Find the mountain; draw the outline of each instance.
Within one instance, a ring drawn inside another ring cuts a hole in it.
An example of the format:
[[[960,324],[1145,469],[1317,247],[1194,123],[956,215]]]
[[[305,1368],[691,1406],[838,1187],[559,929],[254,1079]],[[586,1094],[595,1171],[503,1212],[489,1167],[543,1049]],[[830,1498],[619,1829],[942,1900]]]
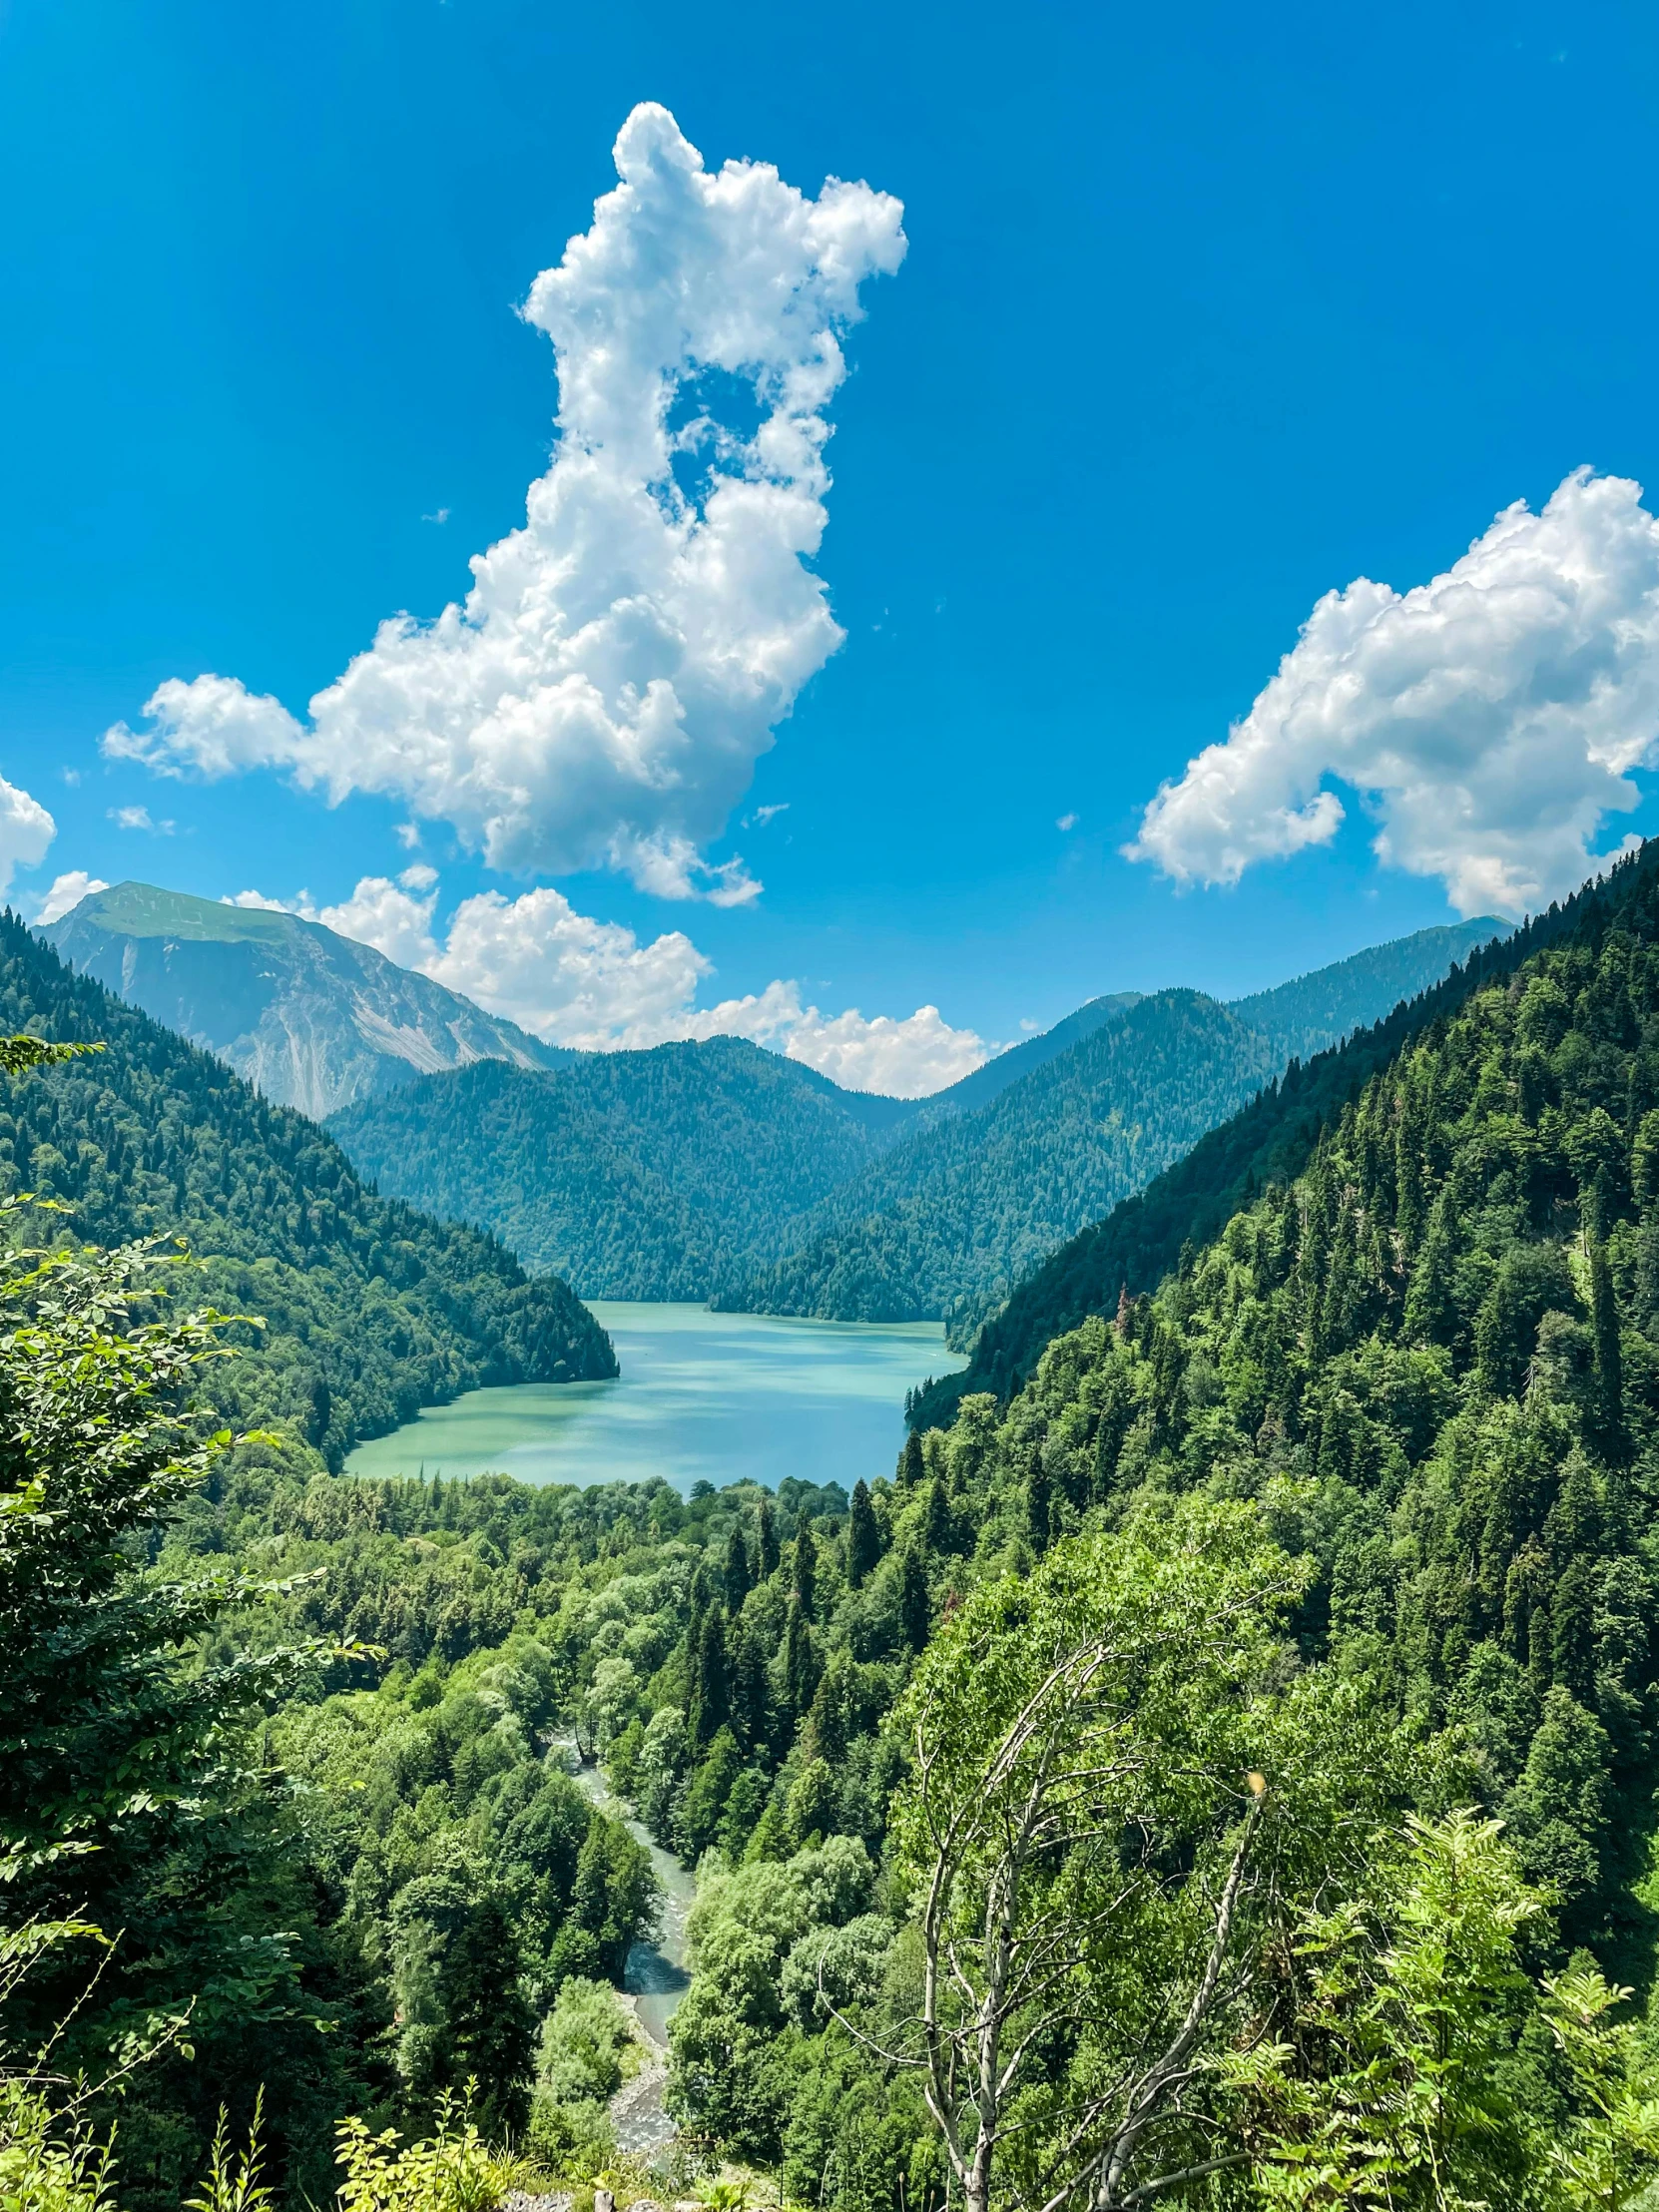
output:
[[[183,1235],[198,1258],[180,1284],[180,1299],[266,1320],[215,1384],[224,1409],[238,1424],[288,1425],[337,1467],[353,1443],[410,1419],[418,1407],[483,1383],[588,1380],[617,1374],[610,1342],[562,1281],[533,1281],[497,1240],[376,1195],[329,1136],[293,1111],[273,1105],[222,1063],[70,967],[8,912],[0,921],[0,1030],[103,1043],[103,1052],[20,1080],[0,1079],[0,1190],[50,1197],[69,1208],[69,1225],[50,1212],[32,1217],[34,1233],[114,1245],[146,1237]]]
[[[943,1319],[962,1337],[1057,1243],[1155,1175],[1266,1082],[1279,1065],[1268,1041],[1213,999],[1178,989],[1132,1000],[1066,1050],[1040,1064],[975,1113],[951,1116],[905,1137],[790,1226],[788,1256],[719,1290],[716,1308],[863,1321]]]
[[[974,1341],[967,1367],[926,1386],[910,1409],[912,1419],[926,1426],[945,1420],[965,1393],[990,1390],[1004,1398],[1033,1372],[1046,1344],[1093,1314],[1111,1314],[1125,1285],[1131,1293],[1150,1289],[1178,1263],[1184,1247],[1204,1244],[1263,1187],[1300,1174],[1324,1124],[1414,1036],[1451,1012],[1487,978],[1510,975],[1526,958],[1582,924],[1624,880],[1616,869],[1605,892],[1592,885],[1506,937],[1477,944],[1445,979],[1373,1025],[1296,1067],[1199,1142],[1186,1157],[1053,1252],[1014,1292],[1004,1309],[985,1323]]]
[[[1232,1012],[1271,1038],[1282,1061],[1321,1051],[1361,1027],[1368,1026],[1438,981],[1473,949],[1508,934],[1510,925],[1487,915],[1457,924],[1430,928],[1371,948],[1276,987],[1231,1002]]]
[[[447,1218],[479,1223],[500,1237],[527,1265],[564,1274],[584,1297],[702,1301],[752,1249],[772,1251],[780,1224],[858,1169],[912,1113],[907,1103],[843,1090],[811,1069],[735,1037],[579,1057],[556,1071],[535,1073],[489,1061],[361,1102],[330,1120],[330,1130],[365,1175]]]
[[[363,944],[288,913],[234,906],[128,881],[89,896],[41,932],[67,962],[226,1062],[270,1099],[319,1120],[356,1100],[386,1092],[423,1074],[489,1059],[534,1069],[558,1064],[569,1056]]]
[[[1390,1009],[1410,977],[1443,972],[1450,945],[1488,932],[1474,923],[1462,931],[1424,930],[1263,995],[1256,1022],[1194,991],[1104,995],[930,1099],[908,1103],[841,1091],[810,1070],[733,1038],[569,1059],[551,1073],[486,1063],[360,1100],[328,1124],[350,1155],[383,1188],[439,1214],[488,1227],[530,1266],[564,1273],[583,1296],[711,1300],[718,1308],[845,1320],[943,1319],[960,1344],[1045,1256],[1162,1170],[1281,1069],[1293,1049]]]

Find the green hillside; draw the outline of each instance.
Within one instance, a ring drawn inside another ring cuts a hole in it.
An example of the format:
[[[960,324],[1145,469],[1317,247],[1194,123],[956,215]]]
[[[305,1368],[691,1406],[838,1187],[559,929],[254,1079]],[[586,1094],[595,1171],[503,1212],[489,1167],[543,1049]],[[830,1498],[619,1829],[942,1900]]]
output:
[[[1291,1068],[1258,1098],[1213,1130],[1183,1159],[1057,1249],[1016,1288],[1004,1309],[986,1322],[973,1344],[968,1365],[919,1393],[911,1416],[925,1425],[947,1419],[962,1395],[988,1389],[1005,1398],[1033,1371],[1045,1345],[1092,1314],[1111,1314],[1125,1285],[1133,1292],[1150,1289],[1177,1263],[1184,1246],[1204,1243],[1268,1181],[1298,1174],[1323,1123],[1418,1030],[1455,1007],[1484,976],[1509,973],[1535,950],[1577,925],[1600,894],[1592,887],[1505,938],[1481,940],[1446,978],[1367,1029]],[[1287,989],[1304,992],[1317,975]]]
[[[68,1228],[50,1214],[35,1217],[42,1236],[70,1235],[109,1246],[146,1235],[183,1235],[201,1259],[180,1288],[189,1301],[265,1318],[267,1326],[223,1378],[223,1404],[240,1422],[284,1420],[336,1467],[353,1442],[410,1418],[418,1407],[486,1382],[604,1377],[617,1372],[608,1340],[561,1281],[529,1281],[518,1261],[489,1236],[440,1224],[410,1207],[375,1196],[333,1141],[294,1112],[270,1105],[225,1066],[68,967],[9,913],[0,924],[0,1027],[66,1040],[103,1040],[104,1053],[7,1085],[0,1112],[0,1189],[56,1197],[71,1208]]]
[[[772,1267],[729,1282],[712,1301],[719,1309],[866,1321],[944,1319],[953,1337],[964,1343],[979,1319],[1058,1243],[1160,1171],[1261,1086],[1278,1065],[1266,1040],[1220,1005],[1196,992],[1174,990],[1139,999],[970,1115],[950,1117],[904,1138],[787,1231],[794,1250]]]
[[[721,1037],[641,1051],[583,1055],[557,1071],[537,1075],[489,1062],[410,1086],[337,1115],[328,1127],[366,1175],[446,1218],[483,1224],[533,1269],[557,1271],[587,1297],[701,1301],[753,1246],[771,1250],[779,1224],[862,1166],[910,1110],[899,1102],[841,1090],[811,1069],[739,1039]]]

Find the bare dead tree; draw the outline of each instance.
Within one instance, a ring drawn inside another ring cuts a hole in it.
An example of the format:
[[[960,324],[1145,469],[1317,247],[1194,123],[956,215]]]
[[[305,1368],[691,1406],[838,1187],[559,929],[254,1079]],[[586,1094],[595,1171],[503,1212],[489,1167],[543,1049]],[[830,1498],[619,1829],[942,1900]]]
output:
[[[966,2212],[987,2212],[1001,2152],[1036,2123],[1021,2098],[1046,2050],[1088,2033],[1097,1999],[1087,1968],[1098,1947],[1129,1931],[1136,1906],[1169,1880],[1154,1862],[1157,1744],[1141,1729],[1123,1678],[1146,1668],[1145,1638],[1124,1643],[1096,1640],[1055,1651],[984,1756],[964,1768],[960,1736],[939,1693],[921,1700],[911,1729],[912,1795],[929,1862],[919,1914],[924,1968],[920,2010],[895,2050],[843,2018],[852,2033],[892,2065],[916,2069]],[[1125,2212],[1185,2182],[1242,2161],[1233,2152],[1177,2160],[1170,2170],[1142,2178],[1143,2154],[1170,2122],[1180,2122],[1207,2026],[1240,1988],[1239,1922],[1256,1837],[1268,1803],[1261,1776],[1215,1786],[1215,1802],[1243,1810],[1220,1884],[1208,1910],[1208,1936],[1184,2002],[1146,2047],[1091,2089],[1077,2091],[1046,2154],[1031,2212]]]

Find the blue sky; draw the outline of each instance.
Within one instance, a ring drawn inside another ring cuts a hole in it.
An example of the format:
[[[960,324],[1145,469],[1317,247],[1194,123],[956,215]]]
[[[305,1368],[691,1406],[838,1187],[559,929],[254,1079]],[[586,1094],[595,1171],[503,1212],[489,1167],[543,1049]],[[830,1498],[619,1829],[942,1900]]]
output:
[[[1237,993],[1451,913],[1447,870],[1479,864],[1558,883],[1563,820],[1598,808],[1594,779],[1548,780],[1588,743],[1638,771],[1651,719],[1646,657],[1615,667],[1617,743],[1566,702],[1542,734],[1480,739],[1485,779],[1538,792],[1531,815],[1422,873],[1378,862],[1366,807],[1339,778],[1385,752],[1406,641],[1384,636],[1361,675],[1382,702],[1372,736],[1305,737],[1333,679],[1273,722],[1303,828],[1280,834],[1275,784],[1233,789],[1226,834],[1177,811],[1142,863],[1121,856],[1157,790],[1247,713],[1323,595],[1367,576],[1404,591],[1444,575],[1511,501],[1539,509],[1576,466],[1656,485],[1653,209],[1659,36],[1639,9],[1336,10],[882,7],[563,10],[522,0],[335,0],[275,10],[14,0],[0,18],[0,151],[15,217],[7,233],[0,773],[53,814],[56,839],[12,889],[25,910],[66,870],[347,908],[358,880],[423,868],[381,933],[393,951],[479,893],[555,888],[576,918],[675,943],[648,981],[709,1006],[789,980],[824,1019],[939,1007],[944,1024],[1005,1041],[1102,990],[1183,981]],[[616,182],[611,143],[637,101],[662,102],[708,162],[766,161],[808,196],[830,174],[903,201],[903,266],[868,277],[833,399],[827,531],[815,565],[845,641],[809,680],[683,888],[717,888],[736,853],[765,892],[738,903],[656,895],[636,861],[599,864],[557,838],[492,869],[473,821],[423,820],[418,850],[398,840],[407,799],[360,789],[333,808],[279,763],[209,781],[99,751],[165,679],[234,678],[299,716],[395,612],[430,618],[468,589],[467,562],[523,523],[526,487],[547,468],[557,394],[549,336],[512,311]],[[1571,569],[1586,544],[1612,577],[1604,628],[1649,605],[1644,513],[1605,499],[1519,551]],[[563,922],[544,942],[590,962],[584,1018],[599,1023],[624,940]],[[1445,795],[1432,781],[1391,824],[1394,849],[1424,864]],[[507,1010],[534,1014],[534,977],[473,949]],[[1322,773],[1347,810],[1340,830],[1305,815]],[[1655,820],[1648,802],[1608,822],[1592,851]],[[849,1030],[820,1061],[855,1079],[862,1047]],[[119,826],[133,808],[172,832]]]

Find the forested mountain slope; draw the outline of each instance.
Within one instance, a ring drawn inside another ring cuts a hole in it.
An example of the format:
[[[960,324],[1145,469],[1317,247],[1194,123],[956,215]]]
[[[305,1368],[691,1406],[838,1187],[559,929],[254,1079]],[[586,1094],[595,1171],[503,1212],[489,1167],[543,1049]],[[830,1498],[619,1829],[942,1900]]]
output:
[[[288,913],[233,906],[130,881],[91,894],[41,933],[73,965],[189,1040],[217,1054],[270,1099],[319,1120],[356,1099],[376,1095],[427,1073],[487,1058],[527,1067],[554,1066],[569,1056],[366,945]]]
[[[1553,948],[1474,978],[1458,1007],[1440,1006],[1395,1053],[1376,1059],[1313,1145],[1296,1179],[1273,1182],[1155,1291],[1053,1343],[998,1431],[1038,1546],[1139,1484],[1223,1486],[1266,1496],[1270,1521],[1321,1569],[1299,1615],[1306,1650],[1373,1653],[1401,1712],[1462,1731],[1481,1796],[1505,1819],[1531,1875],[1559,1887],[1567,1938],[1647,1945],[1646,1913],[1628,1895],[1653,1818],[1659,1456],[1659,848],[1652,845],[1575,904]]]
[[[730,1283],[713,1299],[716,1308],[866,1321],[943,1320],[959,1340],[1034,1265],[1077,1227],[1144,1183],[1262,1085],[1278,1065],[1266,1039],[1202,993],[1173,990],[1142,998],[1061,1054],[1041,1064],[985,1107],[906,1136],[791,1228],[792,1252],[771,1268]]]
[[[295,1112],[271,1105],[231,1070],[68,966],[9,913],[0,924],[0,1027],[66,1040],[102,1040],[103,1053],[5,1084],[0,1114],[0,1188],[59,1199],[72,1209],[66,1222],[46,1213],[33,1218],[44,1242],[65,1235],[109,1245],[148,1235],[183,1235],[202,1259],[179,1284],[184,1301],[266,1318],[247,1355],[225,1369],[219,1394],[237,1421],[287,1421],[335,1467],[353,1442],[411,1417],[417,1408],[483,1382],[593,1379],[617,1372],[608,1339],[561,1281],[529,1281],[519,1263],[491,1237],[448,1225],[372,1193],[334,1142]]]
[[[1298,1063],[1155,1179],[1057,1249],[1017,1286],[1004,1308],[980,1328],[967,1366],[917,1393],[910,1417],[926,1426],[945,1421],[965,1393],[988,1390],[1004,1398],[1031,1374],[1047,1343],[1091,1314],[1111,1314],[1125,1285],[1133,1292],[1151,1289],[1177,1262],[1184,1246],[1208,1241],[1266,1182],[1299,1174],[1324,1122],[1427,1023],[1455,1008],[1484,977],[1510,973],[1534,951],[1579,926],[1598,899],[1615,894],[1592,885],[1506,937],[1479,943],[1442,982],[1308,1062]]]
[[[589,1297],[701,1301],[750,1249],[774,1250],[777,1228],[799,1208],[849,1175],[885,1143],[910,1110],[899,1101],[842,1091],[811,1069],[737,1038],[720,1037],[638,1051],[582,1055],[560,1070],[536,1075],[491,1062],[427,1080],[335,1116],[329,1127],[365,1174],[445,1217],[484,1224],[533,1268],[558,1271]]]
[[[1369,1026],[1442,979],[1453,964],[1463,961],[1470,951],[1507,935],[1511,926],[1487,915],[1456,924],[1430,928],[1379,945],[1265,991],[1230,1002],[1232,1012],[1271,1038],[1283,1062],[1320,1052],[1361,1027]]]

